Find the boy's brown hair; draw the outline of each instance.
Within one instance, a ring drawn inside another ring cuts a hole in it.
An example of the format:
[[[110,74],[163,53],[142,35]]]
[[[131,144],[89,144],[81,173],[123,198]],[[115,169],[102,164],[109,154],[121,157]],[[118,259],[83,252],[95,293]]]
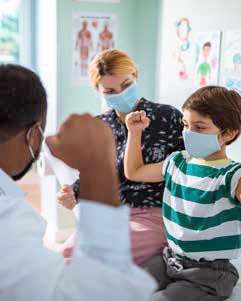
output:
[[[219,86],[208,86],[199,89],[190,96],[183,104],[182,109],[191,110],[195,111],[204,116],[209,117],[218,128],[224,133],[230,130],[237,130],[238,132],[234,139],[233,139],[225,144],[230,144],[237,139],[240,134],[241,130],[241,96],[237,92],[233,90],[229,90],[223,87]]]

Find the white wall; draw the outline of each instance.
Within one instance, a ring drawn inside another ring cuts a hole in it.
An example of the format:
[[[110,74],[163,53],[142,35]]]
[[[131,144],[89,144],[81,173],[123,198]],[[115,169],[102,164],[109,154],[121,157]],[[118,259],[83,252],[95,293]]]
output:
[[[30,0],[23,0],[21,1],[20,12],[20,25],[19,23],[20,29],[20,64],[25,66],[29,68],[33,68],[33,45],[34,43],[33,38],[33,34],[32,17],[31,15],[33,11],[33,2]]]
[[[58,121],[58,98],[57,75],[57,0],[37,0],[37,54],[36,65],[38,73],[40,76],[47,91],[48,99],[48,105],[47,124],[45,132],[46,135],[51,134],[56,132]],[[74,216],[72,212],[58,205],[56,197],[59,188],[55,176],[49,175],[41,177],[41,211],[48,224],[48,239],[63,240],[72,232],[75,224]]]
[[[215,31],[219,30],[223,32],[222,39],[222,46],[225,42],[225,32],[228,30],[241,30],[241,0],[186,0],[162,0],[162,12],[160,36],[161,41],[159,54],[161,55],[160,63],[159,96],[162,101],[173,105],[180,109],[184,101],[196,88],[194,85],[194,52],[195,50],[192,43],[195,32],[206,31]],[[191,48],[188,54],[193,57],[187,65],[189,76],[187,80],[179,80],[177,76],[177,64],[173,54],[177,45],[177,42],[175,22],[182,17],[185,17],[189,19],[192,30],[190,34]],[[229,147],[228,153],[231,158],[235,160],[241,161],[241,137],[239,140]],[[221,72],[222,70],[223,55],[221,51]],[[220,84],[222,84],[222,77],[220,80]]]

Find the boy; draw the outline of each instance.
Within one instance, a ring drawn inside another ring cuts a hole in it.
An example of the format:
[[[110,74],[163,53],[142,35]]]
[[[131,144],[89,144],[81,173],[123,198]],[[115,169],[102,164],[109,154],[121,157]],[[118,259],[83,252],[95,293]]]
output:
[[[165,180],[165,188],[163,200],[163,214],[167,237],[169,246],[163,252],[163,270],[159,271],[160,286],[165,288],[154,295],[153,300],[157,301],[184,300],[224,300],[230,296],[239,276],[237,270],[229,261],[240,256],[241,246],[241,164],[228,159],[226,152],[226,146],[232,143],[239,136],[241,129],[241,97],[234,91],[230,91],[221,87],[212,86],[199,89],[188,98],[183,106],[183,119],[184,129],[183,134],[186,151],[174,152],[162,162],[151,164],[144,164],[141,149],[141,139],[142,131],[148,126],[149,121],[144,111],[131,113],[127,116],[126,123],[129,131],[124,163],[126,177],[133,181],[157,182]]]

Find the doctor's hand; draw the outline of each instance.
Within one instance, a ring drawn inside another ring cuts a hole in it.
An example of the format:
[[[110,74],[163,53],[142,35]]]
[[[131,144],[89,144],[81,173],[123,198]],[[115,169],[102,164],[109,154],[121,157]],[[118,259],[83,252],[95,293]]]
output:
[[[74,208],[77,202],[76,201],[76,200],[73,189],[72,188],[70,185],[63,185],[57,195],[57,197],[59,204],[60,204],[67,209],[71,209],[70,210]]]
[[[140,111],[132,112],[127,115],[125,121],[126,121],[126,125],[129,132],[134,132],[139,131],[139,132],[143,130],[148,127],[150,123],[150,119],[146,116],[146,112],[142,110]]]
[[[61,126],[57,134],[46,138],[46,142],[52,154],[80,172],[80,187],[79,198],[98,202],[114,206],[119,206],[120,204],[118,189],[118,181],[117,172],[115,166],[115,147],[114,138],[111,129],[102,121],[87,114],[81,115],[74,114],[69,117]]]

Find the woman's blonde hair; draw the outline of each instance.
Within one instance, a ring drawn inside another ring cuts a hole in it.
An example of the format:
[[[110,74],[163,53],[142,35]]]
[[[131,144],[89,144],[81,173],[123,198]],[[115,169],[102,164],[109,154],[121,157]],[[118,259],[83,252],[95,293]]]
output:
[[[98,89],[99,82],[104,75],[117,75],[132,74],[137,80],[138,74],[137,68],[135,64],[128,54],[122,51],[114,49],[110,49],[102,52],[96,56],[93,60],[90,65],[89,72],[91,82],[94,87]]]

